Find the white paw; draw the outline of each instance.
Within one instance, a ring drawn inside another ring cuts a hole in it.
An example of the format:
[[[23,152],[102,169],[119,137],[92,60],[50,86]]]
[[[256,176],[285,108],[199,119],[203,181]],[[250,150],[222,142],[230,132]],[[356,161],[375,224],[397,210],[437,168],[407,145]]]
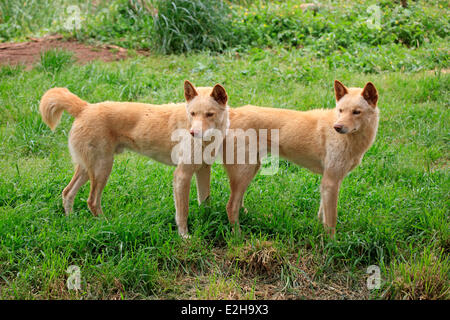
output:
[[[186,232],[179,232],[179,234],[181,238],[186,240],[191,238],[191,236]]]

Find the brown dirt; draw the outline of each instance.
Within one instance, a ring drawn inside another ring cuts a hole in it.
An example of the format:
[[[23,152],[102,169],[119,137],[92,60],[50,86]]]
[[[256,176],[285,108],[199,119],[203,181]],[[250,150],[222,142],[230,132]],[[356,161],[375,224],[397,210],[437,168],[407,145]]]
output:
[[[212,250],[216,266],[196,271],[192,270],[187,275],[183,270],[178,274],[174,282],[176,286],[165,292],[161,292],[157,299],[238,299],[238,300],[251,298],[258,299],[283,300],[311,299],[330,300],[357,300],[368,299],[370,294],[365,285],[365,278],[355,282],[348,281],[344,274],[317,278],[318,261],[311,255],[304,252],[300,255],[287,255],[270,245],[271,241],[264,241],[245,245],[237,251],[229,251],[225,248],[217,248]],[[282,265],[295,267],[296,271],[290,275],[290,288],[286,288],[286,281],[281,279],[280,257],[282,261]]]
[[[128,53],[126,49],[113,45],[94,46],[81,43],[74,40],[64,40],[59,34],[42,38],[31,38],[31,41],[19,43],[0,43],[0,65],[14,65],[21,64],[25,65],[27,69],[31,69],[32,65],[39,61],[41,52],[58,48],[73,52],[77,62],[83,64],[95,60],[101,60],[107,62],[121,60],[128,57]]]

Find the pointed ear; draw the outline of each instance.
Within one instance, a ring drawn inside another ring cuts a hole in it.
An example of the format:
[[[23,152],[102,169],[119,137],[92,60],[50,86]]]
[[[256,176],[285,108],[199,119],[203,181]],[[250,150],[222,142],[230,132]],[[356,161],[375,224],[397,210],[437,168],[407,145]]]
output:
[[[224,87],[219,84],[216,84],[213,89],[211,95],[220,105],[226,106],[228,98],[227,94],[224,88]]]
[[[365,100],[373,107],[375,108],[377,106],[378,96],[377,90],[372,82],[368,82],[365,86],[362,92],[362,95]]]
[[[184,94],[187,102],[191,101],[194,97],[198,95],[197,91],[196,91],[194,86],[190,81],[186,80],[185,79],[184,86]]]
[[[337,103],[342,97],[348,93],[348,89],[338,80],[335,80],[334,85],[336,99]]]

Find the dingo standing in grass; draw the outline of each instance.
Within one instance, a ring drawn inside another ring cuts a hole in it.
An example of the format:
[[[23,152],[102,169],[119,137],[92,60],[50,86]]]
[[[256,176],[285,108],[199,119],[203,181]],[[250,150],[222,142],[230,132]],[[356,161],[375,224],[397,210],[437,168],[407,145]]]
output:
[[[370,81],[362,88],[347,88],[340,82],[336,80],[334,84],[336,103],[336,109],[319,109],[302,112],[291,110],[250,106],[230,109],[230,129],[256,129],[279,130],[279,139],[278,144],[280,156],[323,176],[320,189],[321,193],[321,199],[318,216],[332,237],[334,236],[337,220],[337,206],[339,189],[343,178],[361,162],[363,156],[372,144],[375,138],[378,125],[379,111],[377,107],[378,95],[376,88]],[[227,212],[230,223],[239,227],[239,210],[243,203],[243,196],[249,184],[260,168],[260,164],[227,164],[224,158],[225,167],[229,177],[231,192],[229,201],[227,205]],[[229,140],[225,139],[224,144],[225,155]],[[269,135],[268,139],[269,143],[275,143]]]
[[[69,149],[76,167],[74,176],[62,193],[64,210],[68,215],[72,210],[74,199],[80,187],[90,180],[91,184],[89,197],[87,201],[89,209],[95,216],[102,214],[101,203],[101,196],[111,171],[115,153],[120,153],[125,148],[141,153],[168,165],[177,165],[174,175],[174,193],[176,212],[176,221],[180,235],[186,237],[188,232],[187,223],[190,182],[194,173],[196,177],[199,203],[206,201],[210,192],[210,164],[174,163],[172,152],[177,143],[171,139],[174,131],[180,129],[187,130],[190,139],[203,135],[211,129],[219,130],[224,137],[228,124],[228,97],[224,88],[218,84],[213,88],[195,88],[189,81],[185,81],[184,87],[186,103],[159,105],[123,102],[104,102],[93,104],[84,101],[65,88],[54,88],[47,91],[41,99],[40,112],[43,120],[53,131],[58,124],[64,109],[75,118],[69,136]],[[204,148],[208,143],[202,141]]]

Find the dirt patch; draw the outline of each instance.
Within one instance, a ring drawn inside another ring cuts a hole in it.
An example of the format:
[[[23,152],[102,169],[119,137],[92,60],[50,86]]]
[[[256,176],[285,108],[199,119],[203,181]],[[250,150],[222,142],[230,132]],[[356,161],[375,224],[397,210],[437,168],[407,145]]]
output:
[[[107,62],[121,60],[128,57],[128,53],[126,49],[113,45],[94,46],[81,43],[74,40],[64,40],[62,36],[58,35],[55,35],[42,38],[31,38],[31,41],[19,43],[0,43],[0,65],[11,65],[24,64],[28,70],[40,60],[40,56],[41,52],[53,49],[62,49],[73,52],[77,62],[82,64],[87,63],[93,60],[101,60]]]
[[[427,70],[426,73],[429,74],[435,74],[439,73],[439,72],[443,74],[447,74],[450,73],[450,69],[448,68],[442,68],[444,69],[439,69]]]
[[[171,299],[177,298],[192,299],[248,299],[293,300],[301,299],[342,300],[346,299],[355,300],[368,299],[370,294],[365,285],[365,277],[353,282],[345,276],[346,272],[329,276],[317,276],[318,266],[314,256],[305,252],[301,254],[291,254],[276,248],[271,241],[255,241],[232,249],[228,248],[217,248],[212,250],[214,265],[209,268],[186,273],[182,271],[178,274],[171,292],[167,290],[157,298],[162,299],[166,298]]]

